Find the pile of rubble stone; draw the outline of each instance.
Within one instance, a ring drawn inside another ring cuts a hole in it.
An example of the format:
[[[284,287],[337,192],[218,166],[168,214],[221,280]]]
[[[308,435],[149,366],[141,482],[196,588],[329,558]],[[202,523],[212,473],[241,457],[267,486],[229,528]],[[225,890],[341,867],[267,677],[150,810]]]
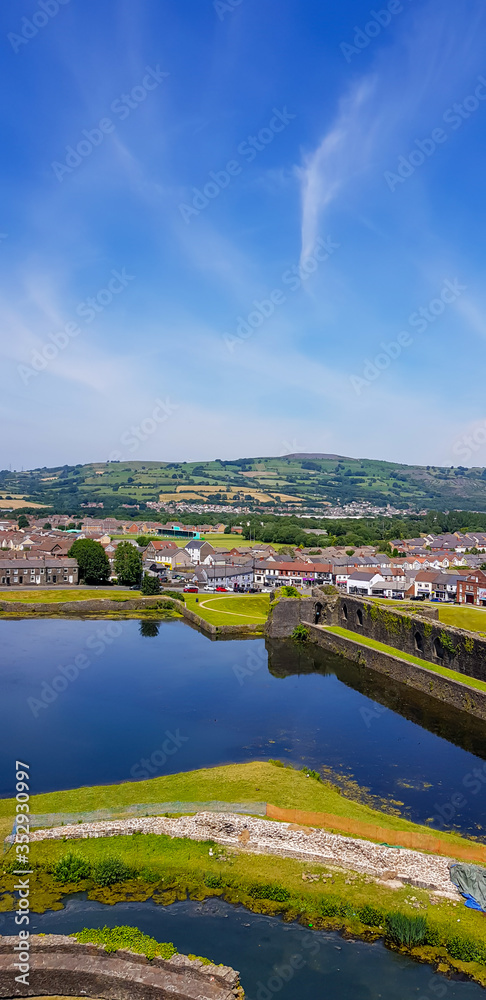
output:
[[[301,860],[308,863],[320,863],[360,872],[388,882],[391,887],[404,883],[446,894],[451,898],[460,898],[458,892],[450,881],[449,868],[452,859],[402,848],[391,847],[327,832],[321,829],[304,827],[234,814],[218,814],[203,812],[177,818],[151,817],[72,825],[36,831],[31,834],[31,842],[46,840],[68,840],[132,835],[137,833],[163,835],[200,841],[211,840],[221,845],[249,853],[275,855]]]

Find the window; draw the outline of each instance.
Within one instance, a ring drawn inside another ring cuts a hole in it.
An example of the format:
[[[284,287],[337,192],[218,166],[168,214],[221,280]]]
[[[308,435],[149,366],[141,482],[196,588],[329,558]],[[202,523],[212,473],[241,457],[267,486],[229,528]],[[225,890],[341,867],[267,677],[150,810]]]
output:
[[[444,650],[441,642],[439,638],[434,639],[434,651],[437,658],[441,660],[444,658]]]

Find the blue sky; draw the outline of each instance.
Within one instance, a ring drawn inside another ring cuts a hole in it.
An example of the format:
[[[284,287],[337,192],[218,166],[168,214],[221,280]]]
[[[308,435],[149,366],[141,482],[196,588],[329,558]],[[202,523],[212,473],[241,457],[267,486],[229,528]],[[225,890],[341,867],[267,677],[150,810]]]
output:
[[[29,467],[104,460],[117,452],[125,459],[182,460],[315,451],[433,464],[486,464],[484,386],[486,320],[484,139],[486,131],[486,11],[482,0],[396,0],[373,7],[361,0],[263,0],[142,0],[63,0],[17,0],[0,12],[3,138],[0,154],[3,201],[0,217],[2,375],[0,467]],[[136,451],[126,450],[131,427],[144,427]],[[466,434],[476,435],[469,462],[460,446]]]

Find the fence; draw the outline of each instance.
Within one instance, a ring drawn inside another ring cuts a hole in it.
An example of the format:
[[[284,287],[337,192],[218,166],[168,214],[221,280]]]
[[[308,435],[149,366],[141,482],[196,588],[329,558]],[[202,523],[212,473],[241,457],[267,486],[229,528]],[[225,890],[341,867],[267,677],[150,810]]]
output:
[[[295,809],[287,809],[267,804],[266,818],[307,826],[322,827],[329,830],[395,846],[399,846],[418,851],[423,851],[447,857],[453,857],[472,862],[486,863],[486,845],[457,845],[443,839],[439,835],[389,829],[347,817],[330,814],[309,812]]]

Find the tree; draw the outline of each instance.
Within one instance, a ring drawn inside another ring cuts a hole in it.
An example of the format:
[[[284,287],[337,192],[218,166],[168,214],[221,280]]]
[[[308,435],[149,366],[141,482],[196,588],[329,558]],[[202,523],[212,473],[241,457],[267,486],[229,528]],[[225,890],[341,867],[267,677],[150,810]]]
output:
[[[145,637],[157,637],[159,633],[160,626],[158,622],[154,621],[141,621],[140,624],[140,634]]]
[[[136,540],[139,547],[143,548],[147,547],[150,541],[150,538],[146,536],[142,535],[138,536]]]
[[[25,528],[29,526],[29,522],[27,518],[24,514],[21,514],[18,518],[17,524],[20,529]]]
[[[110,563],[102,545],[98,542],[91,539],[79,539],[71,547],[68,554],[70,558],[75,558],[78,563],[81,578],[88,584],[95,584],[106,583],[110,576]]]
[[[43,525],[43,530],[52,530],[52,526],[51,523],[47,522]]]
[[[147,573],[144,573],[141,588],[142,594],[146,596],[157,595],[161,592],[160,582],[158,576],[152,576]]]
[[[132,586],[139,585],[142,577],[142,559],[140,554],[132,544],[128,542],[121,542],[117,547],[115,555],[114,567],[118,582],[125,586]]]
[[[232,532],[232,526],[229,524],[225,526],[224,530],[224,534],[231,534]]]

